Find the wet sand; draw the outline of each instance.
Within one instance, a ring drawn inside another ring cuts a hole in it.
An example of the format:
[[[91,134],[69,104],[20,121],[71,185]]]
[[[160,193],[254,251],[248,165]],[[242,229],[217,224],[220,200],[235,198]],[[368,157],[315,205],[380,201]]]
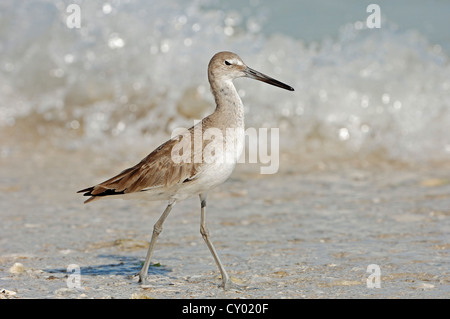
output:
[[[449,256],[450,169],[442,167],[400,168],[396,167],[368,168],[337,167],[324,170],[290,169],[284,164],[277,175],[258,175],[254,166],[240,165],[230,179],[220,187],[210,192],[207,213],[208,224],[212,239],[233,281],[243,287],[239,290],[224,291],[218,287],[221,281],[215,264],[199,232],[200,204],[196,197],[177,204],[167,219],[157,245],[149,275],[149,287],[139,287],[136,276],[146,255],[146,246],[155,222],[165,207],[165,202],[104,200],[83,206],[84,198],[75,192],[120,171],[127,163],[89,159],[79,152],[54,154],[40,151],[31,156],[14,154],[1,158],[0,175],[0,290],[0,298],[450,298]],[[71,264],[79,265],[81,274],[80,288],[67,288],[67,267]],[[367,288],[367,266],[374,263],[380,267],[380,288]]]

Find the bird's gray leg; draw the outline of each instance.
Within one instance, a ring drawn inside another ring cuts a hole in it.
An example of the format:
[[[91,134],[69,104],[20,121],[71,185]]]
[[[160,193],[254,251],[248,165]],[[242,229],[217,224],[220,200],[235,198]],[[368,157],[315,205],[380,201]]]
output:
[[[139,273],[139,283],[145,284],[146,283],[146,279],[150,262],[154,249],[157,239],[162,230],[162,227],[165,220],[169,214],[172,208],[175,204],[175,201],[169,201],[169,203],[165,210],[154,226],[152,236],[150,243],[145,261],[143,266]]]
[[[211,241],[210,240],[210,236],[206,225],[205,212],[206,201],[207,193],[203,194],[200,194],[201,208],[201,217],[200,232],[208,247],[221,273],[222,277],[223,284],[222,285],[225,290],[229,289],[230,283],[230,279],[225,269],[222,264],[218,255]]]

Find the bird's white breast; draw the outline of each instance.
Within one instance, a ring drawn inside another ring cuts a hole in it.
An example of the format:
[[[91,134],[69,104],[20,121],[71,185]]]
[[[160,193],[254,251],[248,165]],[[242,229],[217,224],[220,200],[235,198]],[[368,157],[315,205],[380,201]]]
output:
[[[176,197],[184,197],[206,192],[218,185],[222,184],[232,173],[238,160],[242,153],[244,145],[244,132],[243,128],[229,128],[224,132],[222,143],[215,139],[206,144],[203,150],[203,162],[200,167],[199,172],[192,181],[183,184],[178,190]]]

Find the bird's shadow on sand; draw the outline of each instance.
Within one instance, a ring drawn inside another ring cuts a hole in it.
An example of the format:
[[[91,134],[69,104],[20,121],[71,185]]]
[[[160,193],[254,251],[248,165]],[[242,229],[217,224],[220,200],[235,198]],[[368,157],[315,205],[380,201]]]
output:
[[[75,267],[80,266],[79,271],[80,275],[97,276],[113,275],[124,276],[136,276],[141,269],[143,262],[140,258],[123,256],[108,254],[110,255],[99,255],[98,258],[102,258],[115,260],[117,262],[97,265],[90,265],[86,266],[80,265],[76,265],[66,268],[53,268],[43,269],[44,272],[55,274],[65,274],[70,275],[79,269]],[[172,271],[167,267],[158,263],[156,264],[151,264],[148,271],[148,275],[162,275],[167,276]]]

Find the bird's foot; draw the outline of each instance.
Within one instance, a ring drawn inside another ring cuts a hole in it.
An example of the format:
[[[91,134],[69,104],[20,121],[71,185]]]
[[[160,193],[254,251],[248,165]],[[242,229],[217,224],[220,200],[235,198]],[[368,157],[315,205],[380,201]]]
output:
[[[233,290],[237,290],[239,291],[244,289],[246,287],[242,285],[241,285],[229,278],[226,278],[219,287],[223,288],[226,291]],[[238,281],[240,280],[235,280]]]
[[[134,278],[138,277],[138,283],[142,286],[148,286],[147,276],[142,274],[140,272],[138,273],[133,276]]]

